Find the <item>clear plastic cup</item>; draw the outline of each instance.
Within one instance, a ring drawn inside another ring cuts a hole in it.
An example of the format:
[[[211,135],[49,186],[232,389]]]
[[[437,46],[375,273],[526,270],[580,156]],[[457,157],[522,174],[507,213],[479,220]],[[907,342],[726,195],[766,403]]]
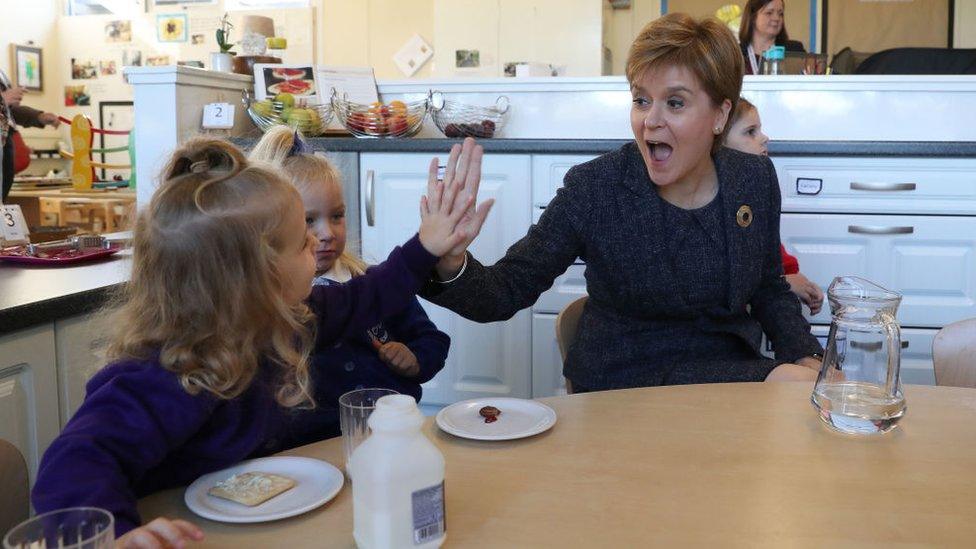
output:
[[[6,534],[3,540],[4,549],[61,548],[66,549],[110,549],[114,547],[114,520],[112,514],[102,509],[90,507],[77,507],[53,511],[38,515],[19,524]]]
[[[366,388],[348,392],[339,397],[340,413],[340,421],[347,474],[349,460],[356,447],[369,436],[370,432],[367,421],[369,417],[375,408],[376,401],[383,396],[399,394],[398,392],[390,389],[374,388]]]

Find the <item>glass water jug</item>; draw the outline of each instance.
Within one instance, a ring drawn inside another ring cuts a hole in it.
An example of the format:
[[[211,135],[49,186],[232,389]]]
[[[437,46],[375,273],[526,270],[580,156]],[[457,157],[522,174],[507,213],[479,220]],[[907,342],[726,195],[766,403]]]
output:
[[[845,276],[834,278],[827,292],[833,318],[821,369],[811,399],[821,418],[831,429],[850,434],[873,434],[886,432],[894,428],[906,409],[900,378],[900,328],[895,318],[901,295],[862,278]]]

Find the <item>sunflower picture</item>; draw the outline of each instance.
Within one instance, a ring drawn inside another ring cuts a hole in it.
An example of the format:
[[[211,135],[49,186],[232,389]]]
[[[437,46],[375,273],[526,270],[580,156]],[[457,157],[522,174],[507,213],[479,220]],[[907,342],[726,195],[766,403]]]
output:
[[[157,37],[159,42],[186,42],[188,37],[187,22],[187,14],[162,14],[157,16]]]

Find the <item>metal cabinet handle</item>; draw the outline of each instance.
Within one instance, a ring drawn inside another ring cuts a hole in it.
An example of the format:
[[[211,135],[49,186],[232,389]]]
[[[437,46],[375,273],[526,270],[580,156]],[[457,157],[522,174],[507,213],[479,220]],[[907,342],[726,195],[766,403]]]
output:
[[[368,227],[373,227],[375,223],[375,199],[374,176],[374,170],[367,170],[366,177],[366,218]]]
[[[869,351],[875,351],[880,350],[882,346],[882,342],[855,342],[857,341],[851,343],[851,347],[855,349]],[[901,348],[906,350],[909,346],[909,341],[903,340],[901,343]]]
[[[911,191],[916,190],[916,183],[891,183],[869,182],[850,182],[850,190],[875,191]]]
[[[848,225],[848,232],[856,234],[880,235],[910,234],[914,233],[914,227],[910,226],[903,226],[887,227],[854,225]]]

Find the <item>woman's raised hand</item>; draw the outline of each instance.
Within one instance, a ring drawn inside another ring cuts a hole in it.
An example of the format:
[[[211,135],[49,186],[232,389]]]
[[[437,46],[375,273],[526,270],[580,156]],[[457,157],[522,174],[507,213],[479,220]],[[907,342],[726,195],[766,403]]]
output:
[[[448,272],[456,262],[455,274],[463,264],[466,249],[478,234],[493,204],[493,199],[476,204],[481,175],[481,162],[484,149],[469,137],[462,145],[454,145],[450,153],[443,179],[438,178],[439,158],[433,158],[429,167],[427,195],[421,199],[421,218],[420,241],[431,254],[443,258],[437,267],[439,274],[443,274],[442,265],[446,263]]]

